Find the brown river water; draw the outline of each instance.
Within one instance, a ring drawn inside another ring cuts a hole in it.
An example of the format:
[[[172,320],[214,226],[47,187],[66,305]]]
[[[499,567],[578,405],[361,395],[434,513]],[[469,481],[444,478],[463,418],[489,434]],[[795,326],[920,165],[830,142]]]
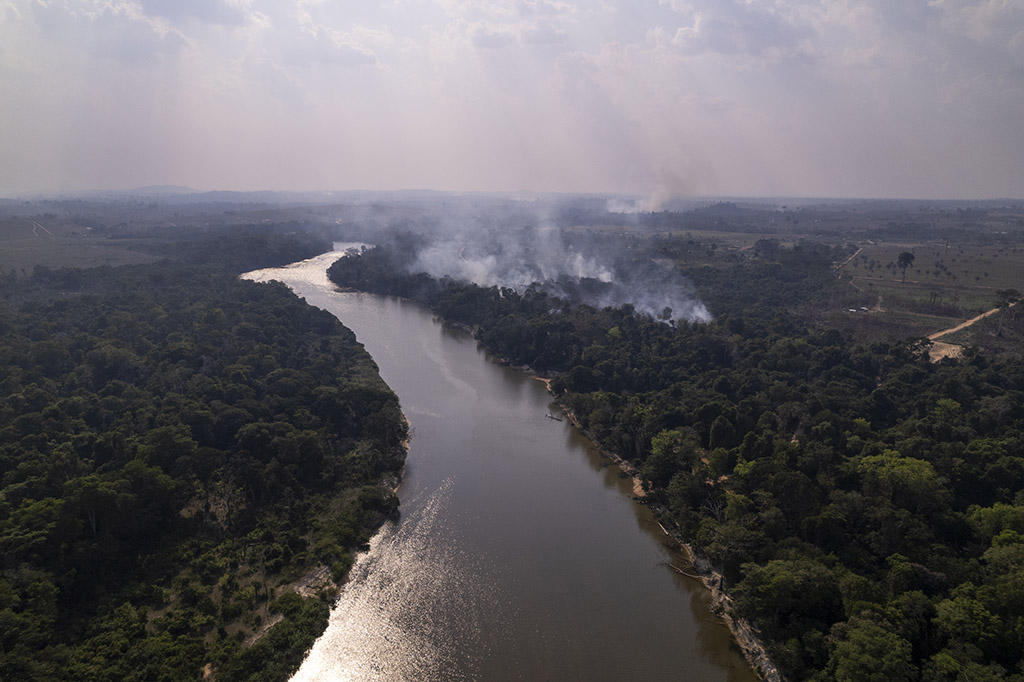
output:
[[[401,299],[335,291],[324,270],[342,253],[336,252],[286,267],[247,273],[246,279],[282,281],[309,303],[333,313],[353,331],[378,364],[382,376],[399,397],[413,433],[400,496],[401,519],[382,528],[359,558],[332,612],[329,625],[293,679],[297,682],[384,681],[578,681],[669,680],[700,682],[750,682],[756,679],[726,628],[710,613],[707,593],[697,581],[673,572],[665,563],[686,566],[686,558],[665,546],[665,537],[648,509],[631,500],[631,482],[568,423],[545,417],[560,414],[542,382],[492,362],[468,333],[443,327],[426,308]]]

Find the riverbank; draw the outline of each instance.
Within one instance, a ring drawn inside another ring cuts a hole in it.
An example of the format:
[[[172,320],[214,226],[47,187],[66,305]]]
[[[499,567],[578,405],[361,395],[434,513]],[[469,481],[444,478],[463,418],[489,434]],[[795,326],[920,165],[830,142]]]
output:
[[[757,675],[767,682],[786,682],[772,661],[757,629],[748,620],[733,616],[734,605],[732,597],[722,589],[723,576],[713,568],[710,560],[682,538],[677,528],[665,526],[675,523],[666,518],[666,511],[652,504],[651,509],[657,520],[659,526],[675,547],[685,553],[693,570],[692,574],[673,567],[677,572],[700,581],[711,596],[712,612],[721,618],[742,651],[745,658]],[[626,475],[632,478],[634,496],[643,499],[647,494],[637,468],[620,456],[602,448],[589,430],[583,427],[576,415],[554,395],[551,385],[552,379],[543,377],[528,368],[516,368],[527,372],[534,379],[543,382],[558,404],[562,412],[572,425],[597,448],[601,454],[612,462]]]
[[[722,589],[723,577],[703,554],[683,539],[678,529],[673,527],[675,523],[666,518],[668,512],[652,504],[651,509],[661,529],[675,547],[686,554],[694,573],[681,572],[701,582],[711,598],[711,610],[728,629],[754,673],[767,682],[786,682],[772,661],[757,629],[752,623],[733,614],[734,606],[732,597]],[[530,366],[516,365],[487,351],[491,361],[526,374],[531,378],[544,384],[548,393],[554,398],[565,418],[596,448],[601,455],[609,460],[631,479],[634,499],[645,504],[647,495],[639,470],[626,459],[601,447],[590,431],[584,428],[572,410],[561,402],[555,394],[552,387],[553,378],[544,376]],[[461,329],[477,338],[477,329],[440,318],[442,324]]]
[[[346,584],[351,580],[352,570],[360,555],[368,551],[365,547],[352,549],[352,563],[341,580],[336,580],[334,573],[330,567],[322,563],[317,564],[295,581],[278,584],[275,589],[276,597],[293,592],[306,599],[315,598],[330,602],[335,601],[340,595]],[[406,430],[406,438],[401,442],[402,456],[402,467],[396,471],[390,471],[381,476],[377,483],[382,493],[396,497],[403,480],[411,437],[411,425],[406,415],[402,411],[401,418]],[[250,647],[264,637],[283,617],[281,613],[273,614],[265,613],[263,623],[244,641],[245,647]],[[380,514],[377,522],[367,529],[371,537],[376,536],[387,521],[397,515],[397,510],[392,514]],[[322,631],[315,636],[321,636]]]

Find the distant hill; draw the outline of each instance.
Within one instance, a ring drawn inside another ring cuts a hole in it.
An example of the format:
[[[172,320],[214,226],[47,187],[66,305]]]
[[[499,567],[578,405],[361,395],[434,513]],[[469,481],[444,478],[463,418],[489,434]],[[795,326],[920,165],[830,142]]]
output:
[[[150,185],[146,186],[117,192],[118,194],[141,195],[164,195],[187,194],[194,194],[200,191],[187,186],[171,185]]]

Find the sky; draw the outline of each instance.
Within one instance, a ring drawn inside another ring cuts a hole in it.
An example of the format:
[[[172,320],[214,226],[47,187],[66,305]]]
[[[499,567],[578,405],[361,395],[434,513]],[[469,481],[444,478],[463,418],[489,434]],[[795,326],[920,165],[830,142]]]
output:
[[[654,209],[663,198],[693,196],[966,198],[1024,198],[1024,0],[362,0],[0,0],[0,195],[177,184],[207,190],[391,190],[608,192],[641,195]]]

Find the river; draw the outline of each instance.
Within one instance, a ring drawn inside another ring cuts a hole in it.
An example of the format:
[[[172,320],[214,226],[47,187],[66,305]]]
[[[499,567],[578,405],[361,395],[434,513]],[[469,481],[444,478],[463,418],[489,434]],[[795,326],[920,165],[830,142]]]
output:
[[[247,279],[282,281],[309,303],[333,313],[352,330],[377,363],[382,376],[399,397],[413,433],[400,496],[401,518],[384,526],[358,558],[331,615],[330,624],[292,680],[296,682],[361,681],[578,680],[582,681],[663,680],[750,682],[756,679],[727,631],[708,610],[708,596],[699,582],[672,572],[664,563],[686,566],[686,559],[664,546],[665,539],[649,510],[631,500],[631,483],[567,422],[546,418],[560,413],[542,382],[495,363],[467,332],[443,327],[428,310],[409,301],[366,294],[337,292],[324,274],[340,251],[285,267],[246,274]]]

